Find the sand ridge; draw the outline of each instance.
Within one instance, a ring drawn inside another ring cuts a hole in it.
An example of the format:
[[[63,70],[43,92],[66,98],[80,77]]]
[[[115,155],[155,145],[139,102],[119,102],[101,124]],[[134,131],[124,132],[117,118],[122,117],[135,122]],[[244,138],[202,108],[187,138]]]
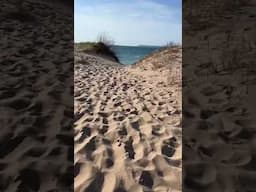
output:
[[[76,51],[75,54],[75,121],[74,125],[75,135],[75,191],[101,191],[105,192],[118,191],[181,191],[181,132],[180,123],[181,105],[177,95],[177,88],[168,86],[163,78],[159,78],[159,73],[150,72],[139,69],[133,69],[108,60]]]

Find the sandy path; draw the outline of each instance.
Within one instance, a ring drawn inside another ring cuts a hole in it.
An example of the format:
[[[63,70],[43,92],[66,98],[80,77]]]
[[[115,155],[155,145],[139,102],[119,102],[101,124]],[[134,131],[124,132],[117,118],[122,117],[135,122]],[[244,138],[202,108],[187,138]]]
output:
[[[177,88],[168,86],[163,79],[153,73],[147,73],[117,64],[97,57],[76,53],[75,70],[75,184],[75,191],[102,191],[106,192],[117,191],[181,191],[181,135],[180,120],[181,106],[177,99]]]

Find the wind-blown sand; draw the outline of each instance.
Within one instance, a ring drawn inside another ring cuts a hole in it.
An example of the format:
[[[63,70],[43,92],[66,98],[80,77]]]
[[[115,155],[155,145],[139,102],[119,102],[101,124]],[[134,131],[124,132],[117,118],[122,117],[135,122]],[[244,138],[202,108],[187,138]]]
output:
[[[161,71],[141,69],[140,65],[133,67],[125,66],[118,63],[95,56],[89,55],[75,50],[75,121],[74,125],[75,133],[75,191],[100,191],[104,192],[119,191],[128,191],[132,192],[147,191],[181,191],[181,97],[180,84],[174,82],[171,86],[170,79],[163,75],[168,73],[167,68]]]

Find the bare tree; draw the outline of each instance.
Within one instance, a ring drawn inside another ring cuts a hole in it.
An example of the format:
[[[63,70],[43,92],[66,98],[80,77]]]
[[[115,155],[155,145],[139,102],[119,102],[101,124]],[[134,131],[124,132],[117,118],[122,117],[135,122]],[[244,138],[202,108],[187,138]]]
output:
[[[100,33],[102,34],[98,35],[97,42],[99,43],[103,43],[109,46],[114,45],[114,40],[109,37],[106,33]]]
[[[172,41],[171,41],[167,43],[166,46],[167,47],[176,47],[181,45],[178,43],[176,43]]]

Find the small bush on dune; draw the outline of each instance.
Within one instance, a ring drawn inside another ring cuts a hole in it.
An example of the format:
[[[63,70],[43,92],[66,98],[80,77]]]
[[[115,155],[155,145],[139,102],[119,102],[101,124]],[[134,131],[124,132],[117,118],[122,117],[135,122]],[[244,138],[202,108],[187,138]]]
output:
[[[98,38],[97,42],[94,46],[94,51],[95,49],[96,54],[103,55],[107,56],[114,59],[115,61],[119,62],[119,61],[115,53],[111,48],[114,44],[114,40],[109,37],[109,36],[104,33],[103,33],[99,35]]]
[[[89,42],[81,43],[77,43],[77,47],[78,47],[83,51],[87,53],[90,53],[98,55],[105,57],[110,58],[115,61],[119,62],[119,60],[115,53],[110,47],[114,45],[114,41],[110,39],[110,38],[103,34],[101,36],[100,34],[96,42]]]
[[[178,46],[178,43],[172,42],[168,42],[166,45],[166,47],[174,47]]]
[[[110,46],[102,42],[98,42],[98,43],[94,45],[93,50],[93,52],[94,50],[96,54],[103,55],[113,58],[115,61],[119,61],[115,53],[111,48]]]

